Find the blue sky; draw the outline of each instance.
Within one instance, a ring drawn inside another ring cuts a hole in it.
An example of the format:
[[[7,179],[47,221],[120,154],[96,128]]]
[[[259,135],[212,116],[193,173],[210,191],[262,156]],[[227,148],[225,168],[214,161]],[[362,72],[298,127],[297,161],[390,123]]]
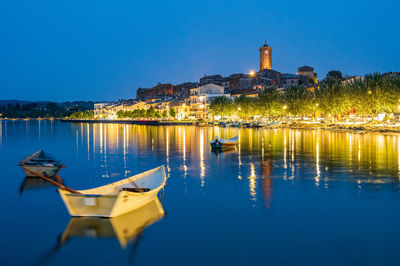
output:
[[[225,75],[259,69],[258,47],[266,40],[273,49],[273,69],[283,72],[295,73],[297,66],[312,65],[322,79],[329,70],[338,69],[345,74],[362,74],[374,72],[400,71],[400,41],[398,12],[400,5],[398,1],[253,1],[84,1],[17,0],[0,2],[0,99],[45,100],[61,101],[72,100],[112,100],[134,98],[138,87],[151,87],[158,82],[175,84],[187,81],[196,81],[205,74],[220,74]]]

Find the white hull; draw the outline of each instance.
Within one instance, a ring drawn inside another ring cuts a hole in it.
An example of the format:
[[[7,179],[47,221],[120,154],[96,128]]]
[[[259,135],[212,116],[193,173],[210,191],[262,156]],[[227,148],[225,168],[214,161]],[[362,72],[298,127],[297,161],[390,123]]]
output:
[[[145,205],[155,199],[159,191],[164,187],[166,180],[165,168],[162,166],[143,173],[108,185],[92,189],[78,191],[80,194],[73,193],[60,189],[59,192],[71,216],[82,216],[105,217],[114,217],[137,209]],[[123,188],[133,188],[132,180],[141,188],[149,188],[152,190],[145,192],[133,192],[121,190]]]
[[[49,177],[54,177],[59,171],[61,167],[62,166],[39,166],[23,165],[24,172],[26,173],[26,176],[36,176],[29,172],[30,171],[33,172],[38,173],[36,174],[43,175]],[[27,171],[24,168],[28,169],[29,171]]]

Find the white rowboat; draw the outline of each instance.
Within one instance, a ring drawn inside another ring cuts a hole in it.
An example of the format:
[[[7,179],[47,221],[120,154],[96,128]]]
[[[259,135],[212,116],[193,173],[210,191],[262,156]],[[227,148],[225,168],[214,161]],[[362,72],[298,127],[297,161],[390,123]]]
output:
[[[108,185],[86,190],[78,190],[74,193],[63,189],[58,190],[71,216],[114,217],[139,208],[145,205],[156,198],[159,191],[165,186],[166,180],[166,174],[164,165],[156,168]]]

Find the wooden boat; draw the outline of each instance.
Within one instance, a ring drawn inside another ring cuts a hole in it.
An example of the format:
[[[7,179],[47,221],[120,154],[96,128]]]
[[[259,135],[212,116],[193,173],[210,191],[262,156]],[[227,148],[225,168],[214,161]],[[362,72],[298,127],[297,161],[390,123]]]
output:
[[[210,141],[210,142],[212,149],[225,149],[235,147],[238,141],[238,136],[235,137],[230,139],[226,139],[218,138],[218,135],[214,140]]]
[[[97,217],[72,217],[64,232],[59,240],[59,244],[62,245],[67,241],[75,237],[100,238],[116,238],[119,242],[122,248],[124,248],[132,241],[143,233],[144,229],[164,217],[165,213],[161,203],[156,197],[152,201],[138,209],[113,218],[108,219]]]
[[[107,217],[114,217],[141,207],[145,205],[156,198],[159,191],[165,186],[166,180],[166,175],[164,165],[156,168],[111,184],[91,189],[74,191],[63,189],[58,190],[71,216],[84,216]]]
[[[21,161],[19,166],[21,166],[25,172],[27,176],[37,176],[37,174],[46,176],[47,177],[53,177],[59,172],[61,168],[66,167],[59,161],[55,160],[52,156],[46,153],[42,150],[39,150],[26,158],[22,161]]]
[[[269,128],[276,127],[280,124],[277,122],[272,122],[270,123],[269,123],[265,125],[264,126],[264,127]]]

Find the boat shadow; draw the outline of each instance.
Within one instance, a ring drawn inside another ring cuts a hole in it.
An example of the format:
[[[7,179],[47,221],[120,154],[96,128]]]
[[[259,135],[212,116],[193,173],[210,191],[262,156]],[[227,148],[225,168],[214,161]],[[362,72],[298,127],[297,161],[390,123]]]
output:
[[[47,188],[54,187],[54,185],[45,180],[40,177],[30,176],[25,176],[24,180],[21,183],[19,189],[19,195],[22,196],[23,192],[27,190],[33,190]],[[62,185],[66,185],[64,181],[60,176],[56,175],[56,176],[49,178],[49,179]]]
[[[58,238],[57,243],[36,261],[35,265],[42,265],[50,260],[61,248],[63,246],[74,239],[83,238],[109,239],[112,238],[116,239],[120,243],[121,249],[125,249],[132,242],[132,248],[128,258],[129,263],[133,261],[136,253],[143,233],[146,228],[165,217],[165,212],[161,203],[157,197],[155,199],[138,209],[131,212],[126,213],[122,215],[110,218],[98,217],[72,217],[63,233]]]

